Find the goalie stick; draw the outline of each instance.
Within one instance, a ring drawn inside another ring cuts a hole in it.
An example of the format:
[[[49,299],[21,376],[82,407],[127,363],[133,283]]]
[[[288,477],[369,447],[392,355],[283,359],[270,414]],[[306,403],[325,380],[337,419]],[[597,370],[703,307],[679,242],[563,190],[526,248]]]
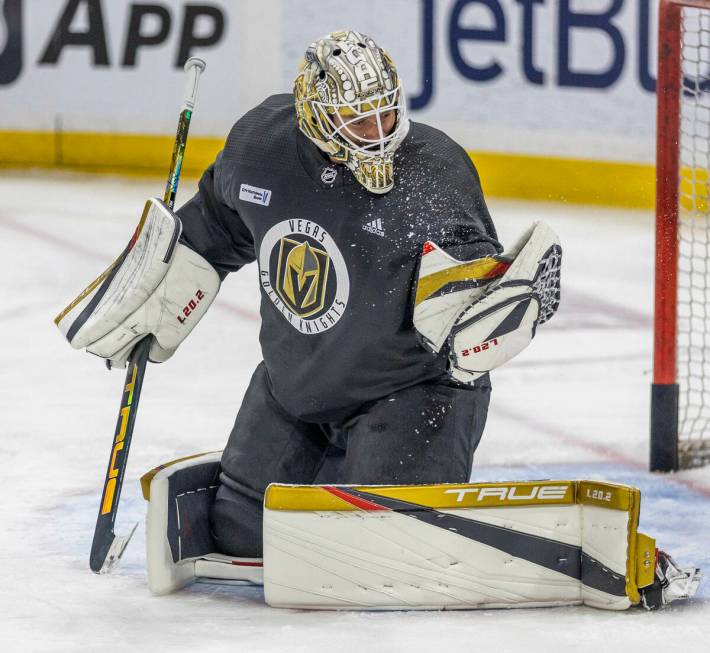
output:
[[[115,522],[138,405],[152,337],[144,337],[135,347],[129,358],[116,428],[104,484],[90,555],[90,569],[96,573],[109,573],[120,559],[138,524],[134,525],[126,536],[116,535],[114,531]],[[185,97],[182,105],[163,202],[173,210],[193,109],[195,105],[199,77],[207,65],[201,58],[190,57],[183,68],[188,75]],[[126,249],[132,248],[134,237]]]

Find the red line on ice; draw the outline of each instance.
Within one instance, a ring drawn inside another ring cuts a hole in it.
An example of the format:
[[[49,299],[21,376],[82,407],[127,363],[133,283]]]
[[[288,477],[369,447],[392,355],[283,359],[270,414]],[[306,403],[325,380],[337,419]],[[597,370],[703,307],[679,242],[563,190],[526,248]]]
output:
[[[254,321],[260,321],[260,318],[259,314],[251,310],[232,303],[222,299],[215,299],[215,306],[225,311],[233,314],[239,317],[248,319]]]
[[[100,261],[105,265],[109,265],[111,260],[93,249],[87,248],[72,241],[62,237],[54,235],[25,224],[0,216],[0,226],[8,228],[26,234],[74,253],[78,253]],[[255,321],[259,321],[260,317],[258,313],[227,301],[223,299],[218,299],[214,302],[216,307],[239,317]]]
[[[596,454],[613,463],[622,464],[644,472],[649,473],[647,466],[636,459],[625,455],[609,447],[588,441],[578,436],[574,436],[555,426],[533,418],[529,415],[522,415],[496,404],[495,411],[506,418],[523,423],[564,443]],[[676,474],[670,474],[662,477],[669,482],[681,485],[701,495],[710,497],[710,487],[699,482],[681,477]]]
[[[519,368],[539,368],[558,367],[583,365],[608,365],[619,361],[642,360],[650,360],[650,352],[646,351],[624,355],[619,355],[604,357],[600,356],[588,357],[582,356],[576,357],[538,359],[526,359],[519,361],[516,359],[506,364],[506,369]]]
[[[0,225],[31,236],[73,252],[85,255],[103,262],[107,264],[111,262],[94,250],[84,247],[64,238],[36,229],[28,225],[4,217],[0,217]]]

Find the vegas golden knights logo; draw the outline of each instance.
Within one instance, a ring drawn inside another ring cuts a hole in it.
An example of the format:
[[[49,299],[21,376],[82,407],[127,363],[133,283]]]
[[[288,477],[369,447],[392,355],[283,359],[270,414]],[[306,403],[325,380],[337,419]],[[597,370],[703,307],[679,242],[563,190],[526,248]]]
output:
[[[334,327],[346,313],[350,292],[349,274],[345,260],[337,244],[325,228],[314,221],[301,218],[293,218],[276,223],[265,233],[258,247],[259,274],[262,291],[290,326],[304,335],[317,335]]]
[[[286,237],[281,239],[277,272],[277,281],[276,290],[281,298],[295,314],[302,318],[308,317],[320,311],[324,305],[330,263],[330,259],[327,252],[313,246],[307,242],[300,242]]]

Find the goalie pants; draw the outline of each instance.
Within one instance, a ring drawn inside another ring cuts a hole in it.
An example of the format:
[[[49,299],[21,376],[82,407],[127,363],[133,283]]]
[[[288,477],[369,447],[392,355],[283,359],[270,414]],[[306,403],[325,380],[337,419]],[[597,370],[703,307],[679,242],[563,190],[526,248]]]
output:
[[[389,484],[465,483],[469,481],[473,457],[485,425],[491,388],[487,382],[471,387],[453,386],[448,379],[414,385],[363,406],[346,420],[335,423],[308,423],[288,415],[271,394],[265,365],[261,363],[255,370],[222,457],[220,483],[210,515],[211,527],[218,551],[235,556],[262,557],[262,506],[265,489],[270,482],[301,484]]]

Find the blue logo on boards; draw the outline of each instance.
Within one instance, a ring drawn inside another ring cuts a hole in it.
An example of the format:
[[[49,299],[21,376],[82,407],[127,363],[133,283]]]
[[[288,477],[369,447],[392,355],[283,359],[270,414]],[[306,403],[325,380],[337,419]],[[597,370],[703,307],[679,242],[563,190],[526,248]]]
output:
[[[553,86],[603,91],[617,84],[628,67],[634,69],[637,82],[644,91],[654,93],[656,89],[653,58],[655,30],[653,18],[653,4],[647,0],[611,0],[591,2],[567,0],[457,0],[450,2],[420,0],[419,92],[409,96],[409,109],[420,110],[428,107],[436,94],[438,69],[444,64],[436,55],[445,49],[435,47],[440,36],[439,25],[445,25],[444,38],[449,62],[461,77],[478,85],[493,83],[505,75],[518,74],[527,86]],[[599,58],[599,65],[590,69],[575,65],[575,54],[590,37],[598,40],[605,56]],[[703,62],[704,69],[693,75],[683,76],[684,95],[710,91],[710,62]],[[522,36],[514,72],[498,56],[499,48],[512,44],[517,34]],[[545,35],[555,35],[551,60],[544,61],[538,54],[538,40]],[[474,60],[466,54],[474,44],[477,48],[479,55]],[[551,21],[546,30],[541,30],[543,20]],[[632,20],[621,20],[622,14],[630,15]]]
[[[2,7],[0,15],[0,85],[8,85],[15,81],[19,76],[22,70],[22,47],[23,43],[22,22],[22,0],[0,0]]]

